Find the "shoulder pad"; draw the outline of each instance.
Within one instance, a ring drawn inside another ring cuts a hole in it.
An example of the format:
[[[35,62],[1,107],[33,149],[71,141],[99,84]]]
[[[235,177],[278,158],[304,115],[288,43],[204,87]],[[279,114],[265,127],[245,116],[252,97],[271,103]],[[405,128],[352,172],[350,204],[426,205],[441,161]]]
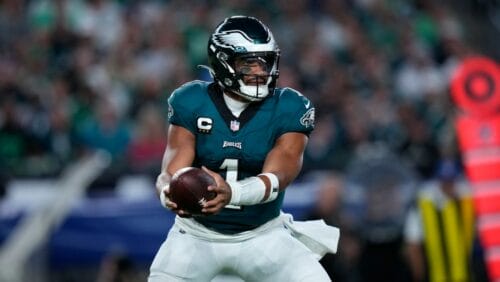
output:
[[[279,88],[278,92],[280,100],[282,100],[287,103],[296,104],[300,104],[306,109],[312,108],[313,106],[310,100],[298,91],[294,89],[287,87],[283,88]]]
[[[314,127],[315,115],[315,108],[309,99],[296,90],[289,88],[279,88],[275,93],[278,105],[277,110],[280,113],[283,125],[283,130],[288,131],[304,132],[308,135]]]
[[[202,93],[204,92],[202,90],[207,88],[208,84],[208,83],[203,81],[197,80],[193,81],[192,81],[185,83],[173,91],[171,96],[184,95],[197,95],[201,92]]]

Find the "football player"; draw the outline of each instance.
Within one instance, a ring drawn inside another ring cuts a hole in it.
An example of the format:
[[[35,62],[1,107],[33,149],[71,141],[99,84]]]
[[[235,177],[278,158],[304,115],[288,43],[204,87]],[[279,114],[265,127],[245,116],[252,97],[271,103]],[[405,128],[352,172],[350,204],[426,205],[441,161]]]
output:
[[[328,276],[318,262],[318,256],[293,236],[290,230],[285,228],[281,208],[286,188],[299,173],[308,137],[314,126],[314,107],[308,99],[292,88],[276,88],[279,71],[280,50],[270,30],[257,18],[242,16],[232,16],[220,23],[208,40],[208,53],[209,69],[214,82],[191,81],[176,89],[169,98],[169,118],[168,145],[165,152],[161,173],[158,178],[157,187],[163,205],[178,214],[165,242],[160,248],[151,266],[149,282],[194,281],[209,281],[219,273],[232,273],[247,281],[330,281]],[[193,216],[178,208],[176,204],[168,199],[168,183],[172,175],[180,169],[189,166],[201,167],[215,178],[216,186],[208,187],[218,194],[215,198],[205,203],[202,216]]]

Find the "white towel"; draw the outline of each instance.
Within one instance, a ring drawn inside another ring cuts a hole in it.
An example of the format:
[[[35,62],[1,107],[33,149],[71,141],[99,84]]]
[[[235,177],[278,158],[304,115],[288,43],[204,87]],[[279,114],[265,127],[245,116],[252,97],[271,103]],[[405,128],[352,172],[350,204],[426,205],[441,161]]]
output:
[[[336,253],[337,251],[340,234],[339,228],[327,225],[324,220],[294,221],[292,215],[288,214],[282,214],[281,216],[286,218],[284,221],[285,226],[291,231],[293,236],[295,237],[313,252],[317,255],[318,260],[322,258],[327,253]]]

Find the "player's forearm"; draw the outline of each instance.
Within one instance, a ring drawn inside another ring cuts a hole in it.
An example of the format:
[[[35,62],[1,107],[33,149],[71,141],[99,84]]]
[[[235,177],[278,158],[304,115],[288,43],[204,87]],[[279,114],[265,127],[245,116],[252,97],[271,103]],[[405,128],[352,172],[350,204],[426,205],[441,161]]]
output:
[[[167,161],[163,163],[161,172],[157,178],[156,184],[157,192],[159,193],[163,190],[165,186],[169,184],[172,176],[177,171],[182,168],[187,167],[192,165],[192,158],[186,157],[191,154],[187,151],[183,152],[181,151],[174,154],[173,158],[166,158]]]
[[[174,150],[167,148],[166,152],[165,152],[160,173],[157,178],[155,184],[157,192],[159,196],[166,190],[168,190],[168,186],[172,177],[176,171],[180,169],[192,165],[192,160],[188,158],[183,157],[182,151],[179,156]],[[190,153],[185,153],[184,156],[189,154]]]
[[[276,145],[269,153],[263,167],[263,173],[269,172],[274,174],[278,177],[280,185],[280,190],[284,190],[298,175],[302,167],[303,155],[307,141],[307,137],[300,133],[287,133],[279,139]]]
[[[191,166],[195,156],[195,138],[193,134],[186,129],[179,126],[170,125],[168,135],[168,144],[163,156],[161,172],[157,179],[156,187],[159,194],[169,182],[172,175],[178,170],[184,167]]]
[[[265,203],[276,199],[279,192],[283,190],[293,181],[300,171],[302,164],[302,155],[308,138],[304,135],[299,133],[287,133],[278,139],[273,149],[269,152],[264,164],[263,169],[261,174],[238,181],[227,181],[232,191],[231,198],[229,203],[233,205],[251,205]]]
[[[281,155],[283,161],[287,161],[287,165],[283,165],[277,166],[269,165],[267,171],[265,168],[261,174],[243,179],[239,181],[227,181],[232,192],[229,204],[236,205],[252,205],[265,203],[273,201],[277,198],[279,191],[284,190],[295,177],[300,169],[300,165],[301,161],[298,162],[295,158]]]
[[[302,158],[303,157],[284,153],[277,153],[274,157],[280,161],[276,162],[271,162],[263,168],[263,173],[267,172],[272,173],[278,177],[279,183],[279,187],[280,191],[285,190],[292,181],[296,178],[299,173],[302,166]]]

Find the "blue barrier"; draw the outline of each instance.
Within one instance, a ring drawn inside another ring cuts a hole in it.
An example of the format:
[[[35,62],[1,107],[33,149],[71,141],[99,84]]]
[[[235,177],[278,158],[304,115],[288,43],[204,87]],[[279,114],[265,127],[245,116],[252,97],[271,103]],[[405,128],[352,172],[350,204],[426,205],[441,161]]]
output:
[[[137,264],[147,264],[151,262],[157,250],[165,238],[168,231],[174,221],[174,214],[162,207],[156,197],[134,201],[113,197],[105,197],[103,198],[92,198],[86,199],[79,203],[53,233],[49,240],[47,248],[49,262],[52,268],[61,268],[79,265],[96,265],[108,254],[114,252],[125,254]],[[0,241],[4,241],[19,220],[22,214],[6,218],[0,218]],[[302,203],[292,203],[284,206],[284,211],[292,214],[297,219],[302,219],[308,210],[309,205]]]

